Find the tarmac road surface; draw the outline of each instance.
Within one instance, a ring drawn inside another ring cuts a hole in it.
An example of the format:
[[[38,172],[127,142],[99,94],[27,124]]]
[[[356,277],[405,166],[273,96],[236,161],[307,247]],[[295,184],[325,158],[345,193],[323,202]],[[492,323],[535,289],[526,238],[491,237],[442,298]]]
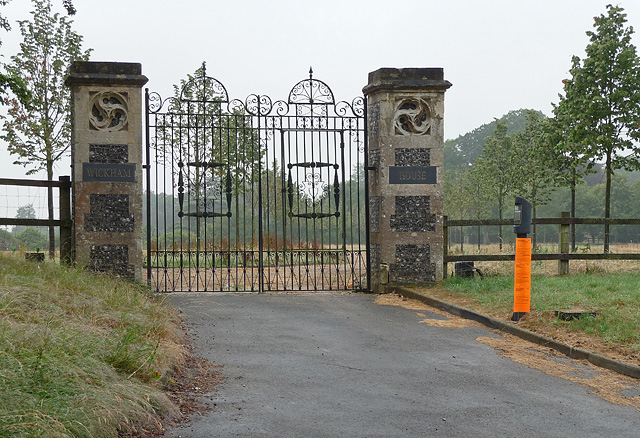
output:
[[[475,338],[500,336],[482,327],[435,327],[419,322],[425,318],[444,319],[442,315],[376,304],[374,294],[227,294],[185,293],[170,295],[170,302],[183,312],[196,354],[222,366],[224,384],[202,399],[213,410],[167,432],[166,437],[470,437],[558,437],[562,436],[616,438],[640,436],[640,412],[635,408],[615,405],[589,393],[587,388],[511,361]]]

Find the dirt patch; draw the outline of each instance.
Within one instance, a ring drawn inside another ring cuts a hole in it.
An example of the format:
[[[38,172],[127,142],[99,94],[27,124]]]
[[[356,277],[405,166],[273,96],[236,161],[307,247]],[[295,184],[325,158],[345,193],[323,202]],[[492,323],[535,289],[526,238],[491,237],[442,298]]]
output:
[[[435,327],[446,327],[455,328],[472,327],[479,326],[479,324],[472,321],[461,318],[453,318],[448,320],[430,319],[425,319],[419,322]]]
[[[202,404],[199,400],[201,396],[215,390],[222,382],[221,366],[195,356],[189,352],[184,361],[167,381],[166,394],[178,409],[179,414],[171,418],[162,418],[155,424],[138,425],[131,431],[118,435],[123,438],[154,438],[164,436],[167,428],[188,422],[191,415],[201,415],[213,409]]]
[[[437,309],[434,309],[427,305],[417,300],[411,299],[395,294],[383,294],[376,297],[375,303],[379,305],[393,306],[402,307],[411,310],[426,310],[446,316],[449,315]]]
[[[480,326],[481,325],[473,321],[458,317],[427,305],[418,300],[406,298],[396,294],[384,294],[376,298],[375,304],[402,307],[411,310],[426,310],[430,312],[444,317],[443,319],[429,318],[424,313],[417,313],[417,316],[425,318],[419,322],[436,327],[447,327],[456,328]]]
[[[635,379],[604,369],[595,366],[586,361],[580,361],[568,358],[551,349],[542,347],[508,334],[501,333],[501,338],[479,337],[477,341],[490,346],[497,350],[500,354],[516,362],[541,371],[547,374],[587,386],[595,394],[607,401],[620,405],[630,406],[640,410],[640,396],[626,396],[624,392],[635,392],[640,391],[640,382]]]

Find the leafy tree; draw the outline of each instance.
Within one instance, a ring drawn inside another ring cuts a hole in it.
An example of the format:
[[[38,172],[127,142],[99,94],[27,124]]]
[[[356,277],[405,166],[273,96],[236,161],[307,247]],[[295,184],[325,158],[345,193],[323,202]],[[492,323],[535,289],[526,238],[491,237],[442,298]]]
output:
[[[76,11],[71,0],[63,0],[63,7],[68,11],[66,12],[70,15],[75,15]]]
[[[34,227],[28,227],[15,237],[20,243],[21,247],[25,250],[38,250],[42,249],[46,246],[47,242],[47,236]]]
[[[568,187],[570,191],[570,214],[571,218],[576,218],[576,194],[578,185],[585,182],[584,177],[595,171],[596,163],[591,160],[580,143],[576,142],[573,138],[572,133],[573,122],[566,110],[569,101],[566,97],[561,95],[559,104],[554,106],[554,118],[547,119],[546,128],[547,143],[555,145],[555,150],[553,154],[555,158],[554,163],[556,167],[555,178],[555,185],[559,187]],[[575,224],[571,224],[571,249],[575,251],[576,239]],[[566,91],[570,89],[565,84]]]
[[[483,154],[477,159],[475,164],[472,168],[473,176],[479,187],[489,196],[497,202],[499,220],[503,219],[504,207],[508,196],[513,193],[514,183],[514,153],[512,137],[507,132],[507,124],[497,119],[496,127],[494,133],[486,139],[483,150]],[[499,244],[500,250],[502,250],[503,238],[503,233],[502,226],[499,227]]]
[[[526,118],[529,110],[524,109],[510,111],[498,119],[483,125],[455,139],[447,140],[444,145],[445,165],[447,169],[455,172],[459,168],[465,168],[473,164],[477,158],[482,154],[484,144],[487,138],[495,131],[497,120],[503,123],[507,126],[507,132],[511,135],[524,129],[526,122]]]
[[[6,66],[8,74],[22,79],[33,98],[26,106],[17,99],[11,99],[8,104],[8,116],[3,116],[5,133],[0,137],[7,142],[9,152],[19,158],[13,163],[30,167],[28,175],[45,169],[49,181],[53,180],[55,163],[66,153],[70,145],[70,98],[68,89],[64,85],[64,78],[72,61],[89,59],[90,50],[81,50],[82,37],[71,29],[72,21],[58,13],[53,13],[50,0],[33,0],[32,21],[26,20],[18,22],[23,39],[19,53],[11,57],[11,63]],[[49,227],[49,255],[53,258],[55,250],[54,227]],[[53,220],[53,191],[50,187],[48,194],[48,217]]]
[[[30,94],[24,83],[19,76],[14,75],[0,71],[0,104],[7,105],[8,93],[10,90],[21,102],[26,104],[30,98]],[[11,26],[9,20],[4,16],[0,14],[0,29],[7,31],[11,31]],[[0,0],[0,6],[5,6],[12,0]],[[0,39],[0,46],[2,45],[2,41]]]
[[[16,98],[23,104],[28,105],[31,98],[31,94],[20,76],[3,72],[0,72],[0,104],[5,105],[8,103],[8,92],[11,91]],[[0,13],[0,29],[7,31],[11,31],[11,26],[9,20]],[[63,0],[63,5],[69,15],[74,15],[76,12],[71,0]],[[0,0],[0,6],[5,6],[12,0]],[[2,41],[0,39],[0,46],[2,45]]]
[[[11,250],[17,246],[17,241],[13,234],[4,229],[0,229],[0,251],[7,251]]]
[[[32,203],[27,205],[21,206],[17,209],[16,218],[19,219],[35,219],[37,218],[35,210]],[[27,228],[26,226],[14,226],[12,230],[12,234],[19,234]]]
[[[513,136],[513,152],[514,192],[531,202],[532,206],[533,219],[537,218],[537,207],[549,202],[551,193],[555,190],[554,184],[557,178],[556,174],[562,160],[561,156],[557,153],[545,134],[546,118],[541,112],[527,110],[527,120],[524,130],[520,131]],[[533,230],[533,244],[535,248],[537,240],[535,224]]]
[[[449,170],[445,171],[443,187],[445,204],[444,206],[445,214],[452,219],[480,219],[484,218],[488,215],[489,211],[490,200],[487,196],[487,192],[481,187],[477,178],[479,172],[473,172],[469,166],[468,168],[459,168],[454,172]],[[461,251],[464,251],[464,227],[461,227],[460,231]],[[481,234],[480,226],[478,226],[477,233],[477,244],[480,245],[481,238]]]
[[[636,48],[631,42],[633,28],[625,25],[627,16],[620,7],[607,5],[607,13],[594,18],[594,31],[587,31],[590,41],[586,49],[586,58],[582,61],[575,55],[572,60],[571,78],[565,80],[565,99],[560,103],[565,120],[565,127],[570,133],[569,138],[577,144],[591,160],[604,160],[606,176],[605,195],[605,218],[610,218],[611,208],[611,181],[614,170],[640,168],[639,146],[640,134],[640,92],[640,60],[636,52]],[[604,251],[609,252],[609,226],[605,225]]]

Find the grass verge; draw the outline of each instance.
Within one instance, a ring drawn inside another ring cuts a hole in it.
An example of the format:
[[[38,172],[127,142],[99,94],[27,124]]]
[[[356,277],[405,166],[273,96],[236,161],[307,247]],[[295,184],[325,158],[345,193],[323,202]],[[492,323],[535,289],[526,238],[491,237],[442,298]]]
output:
[[[170,308],[138,285],[73,269],[65,269],[53,263],[35,264],[0,255],[0,437],[116,437],[120,434],[134,432],[136,428],[158,426],[160,417],[175,415],[175,407],[161,389],[168,374],[180,361],[184,353],[178,319]]]
[[[640,366],[640,280],[640,272],[623,272],[619,273],[595,273],[556,277],[533,275],[532,280],[531,313],[518,324],[523,327],[580,348],[598,352]],[[426,293],[499,319],[508,320],[513,312],[513,276],[490,276],[482,280],[478,278],[470,279],[448,278],[442,286],[424,289]],[[562,321],[555,316],[555,310],[582,310],[595,311],[598,315],[571,321]]]

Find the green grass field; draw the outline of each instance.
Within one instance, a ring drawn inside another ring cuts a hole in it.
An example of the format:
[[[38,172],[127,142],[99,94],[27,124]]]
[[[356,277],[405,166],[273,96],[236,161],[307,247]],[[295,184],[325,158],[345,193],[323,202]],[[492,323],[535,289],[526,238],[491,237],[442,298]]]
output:
[[[640,360],[640,272],[636,271],[597,272],[563,276],[533,275],[531,289],[531,315],[523,325],[551,334],[560,329],[569,333],[582,333],[607,346],[615,348],[623,354]],[[462,304],[495,317],[506,319],[513,312],[513,275],[486,276],[482,281],[478,277],[471,279],[448,278],[437,292],[439,297]],[[561,321],[555,317],[555,311],[573,309],[595,311],[598,316],[569,321]]]

